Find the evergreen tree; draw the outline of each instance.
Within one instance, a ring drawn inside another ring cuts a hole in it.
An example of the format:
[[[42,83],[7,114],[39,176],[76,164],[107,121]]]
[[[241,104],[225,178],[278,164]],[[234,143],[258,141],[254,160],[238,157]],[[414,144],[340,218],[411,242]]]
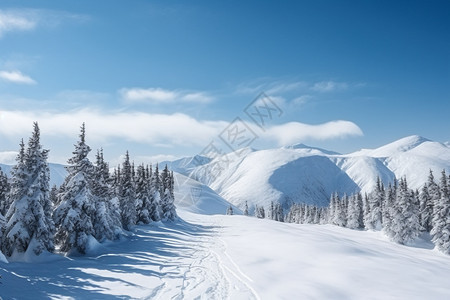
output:
[[[280,222],[284,222],[284,211],[282,205],[279,203],[277,203],[275,207],[275,213],[276,215],[275,220]]]
[[[105,162],[102,149],[97,151],[96,158],[96,163],[93,168],[92,179],[90,182],[92,187],[92,193],[94,197],[95,209],[92,220],[94,231],[94,237],[99,241],[117,239],[120,231],[120,213],[116,206],[113,203],[113,197],[109,183],[109,168],[108,163]]]
[[[138,223],[147,224],[151,222],[151,218],[150,213],[152,208],[151,207],[150,182],[147,178],[148,174],[143,164],[137,167],[136,174],[136,201],[137,221]]]
[[[75,250],[82,254],[86,252],[89,241],[89,239],[95,235],[95,231],[93,221],[95,210],[95,198],[91,185],[94,167],[87,157],[91,149],[86,143],[85,138],[85,125],[83,122],[81,129],[80,138],[75,147],[72,157],[68,161],[69,165],[67,168],[68,174],[65,180],[65,188],[58,195],[59,206],[54,211],[53,217],[57,226],[57,232],[55,238],[62,252],[67,252]]]
[[[413,241],[418,237],[420,232],[419,213],[419,204],[414,196],[414,192],[408,189],[406,179],[402,178],[399,184],[399,188],[397,198],[394,204],[391,217],[392,217],[392,221],[390,223],[389,229],[387,233],[392,240],[401,244],[407,244]]]
[[[129,154],[127,150],[125,157],[125,159],[122,165],[121,175],[119,185],[119,189],[118,194],[120,203],[122,224],[125,229],[128,230],[134,225],[136,224],[137,215],[136,214],[135,195],[135,186],[132,174],[132,170],[130,162]]]
[[[9,208],[10,206],[9,199],[7,196],[8,194],[10,189],[10,185],[7,177],[5,173],[0,169],[0,214],[4,216]]]
[[[382,202],[384,198],[384,190],[383,186],[379,177],[377,177],[377,181],[375,189],[368,197],[368,210],[367,214],[364,219],[366,228],[374,230],[380,230],[382,227]]]
[[[161,200],[160,187],[161,183],[158,164],[157,164],[154,172],[150,179],[150,196],[151,206],[150,215],[152,220],[155,221],[160,221],[162,218],[163,214],[161,206]],[[151,172],[151,167],[150,169],[150,174]]]
[[[430,196],[427,183],[425,183],[422,188],[419,194],[420,210],[420,219],[421,229],[427,232],[430,232],[432,228],[433,204],[432,200],[431,196]]]
[[[450,254],[450,194],[447,180],[445,170],[443,170],[441,179],[440,184],[440,199],[436,200],[434,205],[433,220],[432,218],[433,227],[431,231],[432,239],[433,242],[440,251],[446,254]]]
[[[395,229],[393,226],[393,221],[392,223],[393,218],[396,214],[395,208],[396,202],[396,192],[394,188],[391,184],[389,184],[385,197],[385,202],[384,200],[385,205],[383,213],[383,230],[387,236],[395,236]]]
[[[360,204],[358,194],[354,194],[349,197],[349,201],[347,211],[347,228],[353,229],[357,229],[362,227],[362,225],[360,222],[360,218],[362,210],[362,207],[359,205],[363,203],[361,202]]]
[[[441,197],[440,193],[440,189],[437,183],[435,182],[433,173],[431,169],[430,168],[427,184],[428,190],[430,198],[431,208],[429,208],[432,212],[433,215],[434,213],[434,204],[439,201]]]
[[[12,191],[10,195],[12,202],[6,217],[7,221],[3,243],[4,253],[9,256],[15,251],[22,252],[32,250],[37,256],[44,251],[54,251],[54,224],[51,216],[52,206],[49,195],[49,184],[50,174],[47,162],[48,154],[48,150],[42,148],[40,141],[40,130],[36,121],[33,125],[33,133],[29,140],[26,151],[22,140],[20,152],[17,159],[18,163],[13,169]]]
[[[245,203],[244,211],[244,215],[247,216],[249,215],[248,207],[247,200]]]
[[[51,189],[49,194],[50,202],[52,203],[53,207],[55,207],[59,204],[58,201],[57,196],[59,192],[59,190],[57,186],[55,185],[53,185]]]
[[[162,189],[163,193],[161,197],[161,207],[163,215],[161,219],[165,221],[170,220],[172,221],[176,219],[176,210],[174,202],[174,195],[172,182],[173,182],[172,176],[168,169],[167,164],[161,173],[161,177]]]
[[[233,215],[234,213],[233,214],[233,209],[231,205],[231,203],[227,209],[226,214],[229,215]]]

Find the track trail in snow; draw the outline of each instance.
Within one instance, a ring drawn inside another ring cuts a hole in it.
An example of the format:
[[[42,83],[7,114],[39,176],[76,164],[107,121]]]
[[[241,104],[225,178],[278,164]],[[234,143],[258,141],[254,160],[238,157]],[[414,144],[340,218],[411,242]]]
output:
[[[179,257],[175,258],[170,262],[168,261],[161,264],[160,273],[167,275],[160,277],[161,282],[146,299],[256,299],[261,299],[251,285],[252,281],[247,275],[242,272],[227,251],[227,243],[220,237],[224,227],[216,221],[212,221],[211,224],[198,224],[199,225],[209,228],[207,234],[197,235],[192,235],[189,240],[178,239],[181,251]],[[166,276],[171,273],[173,276]],[[190,224],[194,226],[197,224]]]

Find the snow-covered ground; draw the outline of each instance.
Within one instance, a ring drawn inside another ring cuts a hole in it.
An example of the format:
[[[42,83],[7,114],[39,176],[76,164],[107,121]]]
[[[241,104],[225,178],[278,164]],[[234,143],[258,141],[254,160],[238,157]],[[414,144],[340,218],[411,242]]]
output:
[[[45,257],[42,262],[28,263],[20,262],[0,263],[1,284],[0,295],[5,299],[111,299],[115,298],[178,299],[412,299],[450,299],[450,287],[448,283],[450,272],[450,258],[432,249],[432,244],[423,240],[414,247],[401,246],[388,241],[380,232],[361,232],[329,225],[306,225],[288,224],[242,216],[206,215],[196,214],[182,210],[180,214],[183,220],[174,223],[137,226],[130,235],[121,241],[94,247],[88,256],[68,258],[56,255]]]

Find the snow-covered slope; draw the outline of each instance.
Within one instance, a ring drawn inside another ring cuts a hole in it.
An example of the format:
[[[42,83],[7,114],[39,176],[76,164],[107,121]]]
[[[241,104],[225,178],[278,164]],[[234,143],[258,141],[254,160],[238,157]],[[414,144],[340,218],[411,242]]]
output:
[[[210,158],[206,156],[198,155],[196,155],[192,157],[186,157],[172,161],[164,161],[160,163],[161,167],[166,165],[173,171],[181,174],[186,175],[190,174],[195,168],[208,163],[212,160]]]
[[[447,281],[450,270],[450,258],[432,249],[432,244],[423,239],[412,248],[388,242],[380,232],[356,231],[330,225],[307,225],[289,224],[243,216],[201,215],[181,210],[180,214],[183,219],[173,223],[137,226],[122,241],[93,246],[88,256],[69,258],[57,255],[50,255],[35,263],[0,262],[0,295],[4,299],[245,299],[450,299],[450,288]]]
[[[396,178],[400,178],[406,176],[410,187],[415,189],[420,188],[427,179],[430,169],[434,172],[435,177],[439,177],[442,170],[444,169],[448,172],[450,169],[450,148],[441,143],[432,141],[422,137],[414,135],[399,140],[376,149],[370,150],[365,149],[351,154],[348,156],[365,156],[377,158],[382,161],[385,166],[395,174]]]
[[[178,173],[174,173],[175,185],[175,204],[178,209],[182,209],[190,212],[202,214],[225,214],[230,204],[209,187],[197,181]],[[236,206],[232,206],[235,214],[243,214]]]
[[[292,201],[296,202],[315,203],[319,205],[327,204],[331,193],[336,191],[341,194],[345,193],[349,194],[358,191],[369,192],[374,188],[377,176],[386,184],[406,175],[410,187],[414,189],[420,188],[427,179],[430,168],[438,178],[440,172],[444,169],[450,173],[450,148],[440,142],[434,142],[419,136],[411,136],[399,140],[376,149],[366,149],[344,155],[334,152],[301,144],[276,149],[256,151],[242,151],[239,155],[229,154],[226,158],[219,157],[203,165],[193,169],[191,175],[198,180],[208,185],[225,199],[242,209],[247,200],[250,207],[257,205],[269,206],[271,201],[278,201],[284,203]]]

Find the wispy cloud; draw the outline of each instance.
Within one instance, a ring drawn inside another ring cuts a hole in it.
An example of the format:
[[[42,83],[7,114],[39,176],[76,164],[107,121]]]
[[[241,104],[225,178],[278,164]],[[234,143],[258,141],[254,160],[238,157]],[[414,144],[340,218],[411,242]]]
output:
[[[14,83],[23,84],[36,84],[36,81],[30,77],[21,73],[21,72],[16,70],[14,71],[0,71],[0,77],[2,80]]]
[[[35,28],[37,24],[37,20],[31,16],[27,13],[15,11],[8,11],[0,10],[0,38],[6,33],[12,31],[24,31],[31,30]]]
[[[0,10],[0,38],[4,36],[7,33],[21,31],[31,31],[41,26],[46,27],[55,27],[61,24],[61,23],[70,21],[80,23],[87,21],[90,18],[86,15],[74,14],[62,11],[39,9],[22,8],[20,9],[14,9]]]
[[[55,113],[32,111],[0,111],[0,134],[7,136],[27,136],[33,121],[38,121],[43,133],[48,136],[68,137],[72,138],[76,136],[81,123],[85,122],[91,139],[106,141],[119,139],[149,145],[161,144],[189,146],[205,146],[224,129],[228,123],[223,121],[198,120],[182,113],[168,114],[153,114],[138,112],[107,112],[90,109],[79,110],[60,113]]]
[[[363,134],[362,130],[353,122],[342,120],[337,120],[321,124],[313,125],[296,122],[291,122],[279,125],[275,125],[267,130],[262,137],[267,139],[274,140],[281,146],[284,146],[308,140],[326,140],[356,136],[362,136]]]
[[[205,92],[196,92],[180,90],[170,90],[159,88],[124,88],[118,91],[124,101],[128,102],[133,103],[154,103],[158,104],[163,103],[174,103],[178,102],[193,103],[211,103],[214,99],[212,96]]]
[[[345,82],[325,81],[314,83],[311,88],[313,91],[320,92],[331,92],[336,91],[345,90],[349,88],[349,84]]]

